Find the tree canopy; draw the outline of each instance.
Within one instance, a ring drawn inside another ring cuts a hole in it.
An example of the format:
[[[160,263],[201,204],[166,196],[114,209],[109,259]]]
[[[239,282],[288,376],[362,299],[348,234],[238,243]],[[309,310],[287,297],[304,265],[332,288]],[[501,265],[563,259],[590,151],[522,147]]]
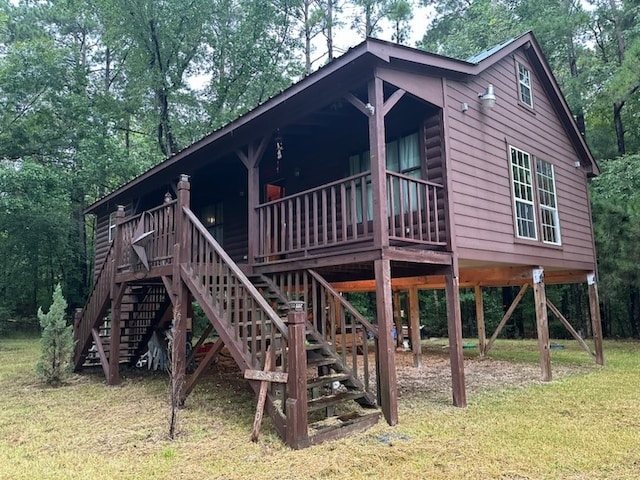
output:
[[[93,223],[82,214],[87,205],[156,163],[259,104],[334,56],[337,28],[351,29],[361,37],[382,35],[385,24],[387,39],[407,44],[415,5],[432,7],[432,21],[418,47],[463,59],[533,29],[592,151],[603,167],[601,177],[593,181],[593,205],[602,289],[610,335],[640,335],[636,239],[640,227],[638,189],[640,142],[640,79],[636,69],[640,62],[640,33],[636,21],[640,8],[635,0],[420,0],[187,0],[98,0],[89,3],[72,0],[0,0],[0,271],[0,316],[30,316],[52,296],[54,285],[61,282],[71,308],[82,306],[90,280]]]

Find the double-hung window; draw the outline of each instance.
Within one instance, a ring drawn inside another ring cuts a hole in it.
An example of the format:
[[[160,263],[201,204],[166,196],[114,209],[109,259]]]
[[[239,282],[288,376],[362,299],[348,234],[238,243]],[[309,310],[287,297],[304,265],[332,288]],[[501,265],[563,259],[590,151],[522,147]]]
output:
[[[519,100],[525,105],[533,109],[533,102],[532,87],[531,74],[529,69],[520,63],[517,63],[518,75]]]
[[[518,238],[533,240],[538,240],[538,227],[541,231],[541,239],[544,243],[557,245],[561,243],[554,168],[552,164],[539,158],[534,158],[528,153],[514,147],[510,147],[510,158],[516,234]],[[535,170],[535,178],[533,174]]]
[[[536,158],[536,174],[538,190],[538,197],[540,206],[540,210],[542,239],[545,243],[557,244],[561,243],[555,184],[554,170],[553,165],[539,158]]]
[[[533,192],[533,183],[531,163],[531,158],[529,154],[513,147],[510,147],[512,182],[516,228],[517,236],[521,238],[537,240],[535,214],[535,208]]]

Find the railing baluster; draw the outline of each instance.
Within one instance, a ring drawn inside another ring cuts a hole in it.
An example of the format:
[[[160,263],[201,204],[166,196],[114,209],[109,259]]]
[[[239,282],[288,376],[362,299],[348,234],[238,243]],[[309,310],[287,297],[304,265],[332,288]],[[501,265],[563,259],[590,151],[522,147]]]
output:
[[[334,216],[331,212],[328,211],[327,206],[327,192],[324,188],[321,192],[321,200],[322,210],[321,214],[322,226],[322,244],[327,245],[329,242],[327,225],[327,221],[329,220],[329,215]]]

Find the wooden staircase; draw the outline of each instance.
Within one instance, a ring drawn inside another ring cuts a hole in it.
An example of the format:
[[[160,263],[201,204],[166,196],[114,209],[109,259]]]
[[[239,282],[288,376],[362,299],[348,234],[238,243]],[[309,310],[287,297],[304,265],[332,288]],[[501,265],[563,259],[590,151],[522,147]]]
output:
[[[99,360],[109,381],[119,382],[117,367],[120,362],[135,362],[146,349],[146,344],[155,328],[172,318],[170,290],[177,308],[185,308],[191,297],[197,301],[241,371],[263,371],[268,352],[273,352],[273,370],[288,374],[288,383],[268,383],[265,408],[279,434],[292,448],[300,448],[364,430],[377,422],[380,415],[374,383],[369,380],[376,377],[377,365],[369,366],[370,346],[377,353],[376,328],[365,319],[319,275],[312,271],[290,273],[285,275],[247,277],[183,202],[181,208],[163,207],[162,211],[175,212],[175,217],[168,222],[152,221],[157,229],[151,232],[150,243],[152,249],[162,243],[162,263],[144,272],[144,280],[138,277],[142,265],[134,264],[130,256],[132,233],[138,221],[150,218],[150,214],[117,221],[115,246],[110,249],[85,307],[74,322],[76,342],[75,368]],[[111,362],[109,356],[110,310],[112,306],[120,311],[119,362]],[[201,374],[200,367],[186,382],[182,395],[183,402]],[[185,323],[178,320],[174,335],[185,335]],[[258,395],[262,385],[260,381],[249,380],[251,386]],[[176,359],[186,366],[186,354],[176,352]],[[289,311],[292,300],[305,305]],[[170,237],[162,230],[165,223],[172,228]],[[181,231],[180,244],[172,240]],[[169,251],[167,246],[176,244],[180,247]]]
[[[363,384],[345,363],[340,354],[320,331],[313,326],[317,322],[306,321],[305,340],[307,379],[307,403],[309,438],[310,444],[316,444],[328,439],[341,437],[348,432],[361,431],[377,423],[380,416],[375,396],[368,392]],[[281,291],[273,280],[264,275],[254,275],[247,277],[280,316],[286,318],[289,308],[290,299]],[[308,312],[314,312],[314,304],[307,304]],[[361,343],[362,354],[368,354],[368,348],[364,349]],[[327,319],[318,322],[325,325]]]
[[[170,300],[162,284],[154,283],[128,285],[121,301],[121,329],[119,355],[119,363],[126,363],[134,365],[137,361],[147,350],[147,343],[154,331],[160,324],[170,305]],[[110,318],[110,308],[107,308],[102,323],[98,328],[98,334],[106,359],[109,360]],[[81,366],[87,366],[100,365],[101,361],[98,346],[94,337],[93,342],[87,351]]]

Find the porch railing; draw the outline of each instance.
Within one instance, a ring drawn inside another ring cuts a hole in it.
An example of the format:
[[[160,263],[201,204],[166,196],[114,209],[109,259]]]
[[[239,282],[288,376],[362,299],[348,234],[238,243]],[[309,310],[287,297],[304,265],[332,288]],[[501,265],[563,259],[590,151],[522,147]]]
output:
[[[258,261],[266,261],[282,255],[308,252],[310,250],[369,240],[373,238],[373,227],[366,214],[370,210],[371,198],[370,173],[365,172],[281,199],[266,203],[257,207],[261,236],[258,254]],[[366,217],[363,222],[363,211]]]
[[[281,199],[275,200],[258,206],[260,241],[257,257],[258,262],[278,260],[286,255],[301,256],[326,248],[349,244],[353,245],[373,241],[373,195],[370,172],[365,172]],[[446,246],[444,189],[442,185],[393,172],[386,171],[389,236],[392,240],[436,246]]]
[[[387,171],[387,185],[389,224],[389,235],[391,239],[440,246],[446,245],[444,205],[444,189],[442,185],[401,174]]]
[[[117,261],[118,271],[137,270],[143,267],[140,260],[132,251],[132,241],[140,222],[143,222],[142,233],[153,232],[140,243],[144,247],[150,267],[172,264],[173,260],[174,245],[176,241],[175,222],[175,215],[177,200],[173,200],[152,209],[125,219],[120,226],[122,245],[120,257]]]

